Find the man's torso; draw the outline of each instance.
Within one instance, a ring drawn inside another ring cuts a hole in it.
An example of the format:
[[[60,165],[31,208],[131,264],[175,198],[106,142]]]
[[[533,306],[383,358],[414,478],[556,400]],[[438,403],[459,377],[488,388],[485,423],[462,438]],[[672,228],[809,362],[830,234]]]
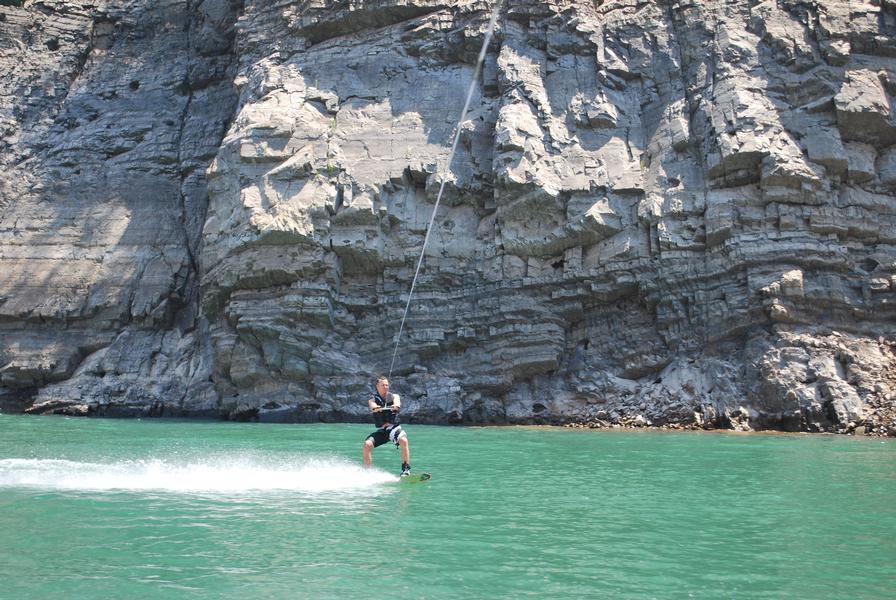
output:
[[[380,411],[374,413],[375,422],[377,427],[381,428],[398,424],[398,416],[395,412],[389,411]],[[381,397],[378,392],[374,395],[373,400],[376,405],[381,407],[390,406],[393,404],[394,395],[390,392],[386,394],[386,398]]]

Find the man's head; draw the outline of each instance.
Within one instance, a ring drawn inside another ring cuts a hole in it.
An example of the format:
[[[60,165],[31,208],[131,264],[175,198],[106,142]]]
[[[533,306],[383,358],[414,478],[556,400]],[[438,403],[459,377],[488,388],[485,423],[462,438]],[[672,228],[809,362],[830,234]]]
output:
[[[386,376],[380,375],[376,381],[376,389],[380,396],[385,398],[386,395],[389,391],[389,381]]]

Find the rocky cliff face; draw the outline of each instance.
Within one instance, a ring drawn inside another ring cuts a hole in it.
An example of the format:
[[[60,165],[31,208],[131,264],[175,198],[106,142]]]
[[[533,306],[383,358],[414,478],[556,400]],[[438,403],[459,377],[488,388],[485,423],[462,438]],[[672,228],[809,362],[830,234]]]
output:
[[[452,165],[444,164],[493,3],[419,0],[41,2],[0,8],[2,214],[0,218],[0,382],[6,407],[84,414],[199,414],[268,420],[362,420],[372,374],[388,369],[411,278],[442,176],[447,184],[396,361],[393,386],[406,397],[407,419],[435,422],[511,422],[668,423],[804,430],[895,429],[896,329],[896,2],[638,2],[505,1]]]
[[[144,412],[171,406],[186,413],[217,411],[218,400],[208,376],[198,309],[200,234],[207,206],[206,170],[233,115],[237,98],[232,82],[236,66],[233,52],[234,24],[241,3],[158,0],[143,2],[84,2],[47,0],[0,8],[0,203],[0,325],[3,337],[0,355],[3,405],[50,406],[70,412]]]

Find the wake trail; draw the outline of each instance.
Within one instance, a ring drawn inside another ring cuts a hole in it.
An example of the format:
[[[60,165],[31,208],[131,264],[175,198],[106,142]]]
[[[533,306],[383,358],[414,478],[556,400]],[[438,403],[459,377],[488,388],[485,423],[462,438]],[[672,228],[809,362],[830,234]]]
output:
[[[182,460],[153,458],[99,462],[85,462],[62,459],[33,459],[17,458],[0,460],[0,489],[26,487],[50,490],[133,491],[156,490],[176,493],[207,492],[239,493],[243,492],[278,491],[311,493],[362,490],[397,481],[399,477],[378,469],[368,469],[343,459],[331,458],[233,458],[220,457],[216,458]]]

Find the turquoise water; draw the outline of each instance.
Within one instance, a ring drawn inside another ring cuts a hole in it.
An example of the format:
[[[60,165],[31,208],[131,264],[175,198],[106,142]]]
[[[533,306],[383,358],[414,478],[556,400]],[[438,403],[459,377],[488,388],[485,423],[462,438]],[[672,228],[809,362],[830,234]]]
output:
[[[620,598],[893,598],[896,594],[896,442],[892,440],[842,437],[408,426],[414,469],[434,473],[430,482],[411,484],[398,482],[399,454],[391,445],[375,450],[373,471],[360,468],[361,443],[370,428],[359,425],[274,425],[142,420],[98,420],[0,415],[0,599],[62,598]]]

